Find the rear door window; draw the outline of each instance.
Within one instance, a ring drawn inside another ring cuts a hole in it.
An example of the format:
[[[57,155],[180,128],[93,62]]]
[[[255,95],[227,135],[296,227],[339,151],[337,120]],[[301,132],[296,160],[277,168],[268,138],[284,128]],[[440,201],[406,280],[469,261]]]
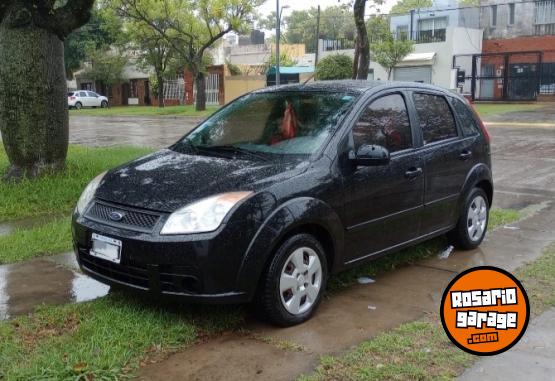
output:
[[[470,109],[461,101],[459,99],[453,98],[453,106],[459,118],[461,126],[462,131],[465,137],[472,136],[479,134],[479,127]]]
[[[353,129],[353,136],[356,150],[363,145],[379,145],[387,148],[391,153],[411,148],[413,147],[411,129],[405,100],[401,94],[392,94],[380,98],[372,102],[356,123]]]
[[[87,95],[85,91],[80,91],[82,92],[79,92],[78,96],[81,97],[87,97]]]
[[[419,120],[420,126],[423,132],[424,144],[428,144],[456,137],[458,136],[455,120],[448,103],[445,97],[437,95],[418,93],[414,93],[414,100]]]

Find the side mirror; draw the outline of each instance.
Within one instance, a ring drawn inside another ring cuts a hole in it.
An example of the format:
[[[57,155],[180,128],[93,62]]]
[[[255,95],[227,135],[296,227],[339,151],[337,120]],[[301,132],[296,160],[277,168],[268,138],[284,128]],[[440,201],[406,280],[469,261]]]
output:
[[[386,147],[375,145],[362,145],[358,150],[355,155],[353,151],[350,158],[355,162],[357,166],[379,166],[388,164],[390,161],[390,154]]]

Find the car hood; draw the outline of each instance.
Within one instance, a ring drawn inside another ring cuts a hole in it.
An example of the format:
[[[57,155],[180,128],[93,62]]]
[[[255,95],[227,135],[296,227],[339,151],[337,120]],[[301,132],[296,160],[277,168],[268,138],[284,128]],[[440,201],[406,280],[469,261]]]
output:
[[[226,192],[241,191],[260,191],[274,184],[298,175],[305,171],[308,166],[308,162],[275,162],[253,161],[215,157],[183,154],[168,149],[157,152],[124,165],[111,171],[105,176],[96,193],[96,197],[103,200],[139,208],[168,212],[172,212],[200,199]]]

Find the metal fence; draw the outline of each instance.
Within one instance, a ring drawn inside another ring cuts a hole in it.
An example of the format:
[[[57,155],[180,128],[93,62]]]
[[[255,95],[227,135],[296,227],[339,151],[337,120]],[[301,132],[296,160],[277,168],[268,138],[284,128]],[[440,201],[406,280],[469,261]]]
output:
[[[555,95],[555,60],[551,59],[555,52],[519,52],[488,54],[465,55],[455,56],[453,60],[453,68],[464,73],[464,81],[458,84],[463,93],[471,95],[474,100],[483,101],[523,101],[536,100],[539,95]]]
[[[185,80],[181,77],[173,80],[166,80],[164,83],[164,98],[166,101],[171,100],[178,100],[180,105],[185,103]]]
[[[206,83],[205,87],[206,95],[206,105],[219,105],[220,103],[219,97],[220,91],[220,74],[208,74],[206,78]],[[196,83],[194,89],[194,96],[196,100],[197,91]]]

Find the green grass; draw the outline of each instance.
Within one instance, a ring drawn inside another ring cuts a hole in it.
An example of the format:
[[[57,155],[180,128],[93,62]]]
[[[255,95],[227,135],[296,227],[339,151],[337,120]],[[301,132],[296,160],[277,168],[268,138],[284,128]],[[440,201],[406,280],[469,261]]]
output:
[[[488,225],[489,225],[489,229],[494,229],[498,227],[506,225],[517,221],[522,218],[522,212],[512,209],[491,209],[489,218],[490,218]]]
[[[20,317],[10,321],[0,323],[0,380],[117,380],[130,377],[142,365],[162,358],[170,351],[184,348],[200,338],[233,328],[242,320],[243,312],[236,307],[195,307],[160,305],[127,295],[112,294],[107,297],[91,302],[54,307],[43,307],[31,316]]]
[[[106,170],[151,152],[148,148],[127,147],[105,148],[88,148],[80,146],[70,146],[67,162],[67,168],[62,172],[51,175],[44,176],[38,179],[16,183],[6,183],[0,182],[0,221],[16,220],[48,214],[68,215],[74,207],[82,191],[91,179]],[[0,152],[0,174],[9,166],[5,152],[1,147]]]
[[[535,110],[546,106],[544,105],[535,103],[529,104],[495,104],[479,103],[474,105],[481,117],[486,117],[491,115],[502,114],[513,112],[524,111],[528,111]]]
[[[196,111],[195,106],[169,106],[162,108],[151,106],[126,106],[122,107],[114,107],[103,109],[92,109],[70,110],[70,116],[76,116],[80,115],[91,116],[111,116],[115,117],[124,116],[181,116],[202,117],[206,117],[210,115],[214,112],[219,109],[219,106],[208,106],[205,111]]]
[[[58,254],[59,253],[70,251],[72,247],[71,228],[71,219],[68,217],[63,217],[37,227],[26,230],[17,230],[6,236],[0,236],[0,265],[10,263],[18,262],[42,256]]]
[[[528,294],[531,305],[532,315],[538,315],[549,308],[555,305],[555,242],[546,250],[544,255],[537,260],[521,268],[516,275],[521,281]]]
[[[462,351],[450,342],[444,332],[435,313],[424,320],[405,324],[396,329],[381,333],[371,340],[364,342],[342,356],[323,356],[313,375],[299,377],[304,381],[337,380],[425,380],[451,379],[457,377],[463,370],[474,362],[476,358]],[[515,275],[520,279],[526,289],[531,302],[532,314],[536,316],[555,305],[555,244],[547,248],[539,259],[517,270]]]

